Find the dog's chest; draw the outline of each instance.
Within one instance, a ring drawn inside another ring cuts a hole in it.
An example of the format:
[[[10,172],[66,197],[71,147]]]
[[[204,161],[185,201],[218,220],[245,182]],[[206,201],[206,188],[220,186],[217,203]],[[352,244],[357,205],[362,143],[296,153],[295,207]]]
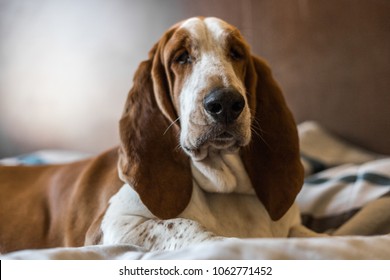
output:
[[[196,221],[203,225],[206,229],[220,236],[231,237],[270,237],[286,235],[285,230],[287,230],[271,220],[267,212],[255,195],[234,193],[228,194],[209,193],[202,190],[194,183],[193,195],[190,203],[180,217]]]
[[[289,224],[288,220],[284,218],[276,222],[272,221],[267,211],[256,195],[244,166],[238,153],[231,153],[227,154],[219,153],[202,162],[192,162],[193,186],[193,191],[190,203],[180,217],[187,218],[199,222],[208,230],[220,236],[239,237],[278,237],[287,236]],[[287,216],[291,216],[289,212]]]

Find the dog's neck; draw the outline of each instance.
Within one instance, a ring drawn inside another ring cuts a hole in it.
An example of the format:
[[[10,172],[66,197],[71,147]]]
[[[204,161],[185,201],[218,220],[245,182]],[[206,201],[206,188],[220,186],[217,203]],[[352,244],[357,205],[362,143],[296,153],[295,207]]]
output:
[[[233,193],[254,194],[254,190],[251,184],[251,182],[238,152],[231,153],[219,150],[211,150],[206,158],[200,161],[192,160],[192,170],[193,178],[200,188],[207,192],[218,193]]]

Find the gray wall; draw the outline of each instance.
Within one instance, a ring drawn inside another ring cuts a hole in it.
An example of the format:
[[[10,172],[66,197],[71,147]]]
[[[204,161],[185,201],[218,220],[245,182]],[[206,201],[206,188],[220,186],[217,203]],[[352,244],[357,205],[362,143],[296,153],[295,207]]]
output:
[[[118,131],[117,124],[129,89],[131,85],[133,73],[141,60],[145,59],[149,50],[167,28],[180,19],[181,0],[160,1],[96,0],[0,0],[0,157],[48,148],[77,150],[89,152],[97,152],[118,144]]]

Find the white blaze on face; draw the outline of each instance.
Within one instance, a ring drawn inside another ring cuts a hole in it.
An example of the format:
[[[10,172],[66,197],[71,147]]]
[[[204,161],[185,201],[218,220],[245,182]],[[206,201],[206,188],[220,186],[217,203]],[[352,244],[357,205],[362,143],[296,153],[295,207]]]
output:
[[[203,112],[203,98],[214,89],[223,87],[236,89],[241,93],[247,103],[243,82],[237,76],[234,70],[233,65],[228,55],[226,34],[226,28],[228,24],[216,18],[207,18],[203,20],[198,18],[191,18],[183,23],[180,27],[186,30],[189,34],[191,42],[191,50],[188,50],[192,58],[191,71],[188,78],[184,84],[180,97],[181,127],[181,142],[182,146],[187,141],[191,141],[190,136],[191,124],[199,126],[204,126],[210,124],[212,120]]]

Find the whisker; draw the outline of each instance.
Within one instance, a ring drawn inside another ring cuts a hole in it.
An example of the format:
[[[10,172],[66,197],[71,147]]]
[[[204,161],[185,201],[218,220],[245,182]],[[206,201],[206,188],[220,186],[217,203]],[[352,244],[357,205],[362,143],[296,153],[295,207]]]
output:
[[[164,132],[163,135],[165,135],[170,128],[178,121],[180,120],[180,117],[179,117],[171,123]]]
[[[174,149],[174,151],[178,151],[183,150],[181,144],[179,143]]]
[[[254,118],[251,125],[251,130],[255,135],[259,137],[264,144],[269,148],[271,148],[271,147],[267,142],[263,136],[263,135],[267,133],[261,128],[260,123],[258,119]]]
[[[261,137],[261,135],[256,129],[254,126],[251,126],[251,129],[252,133],[259,137]]]

